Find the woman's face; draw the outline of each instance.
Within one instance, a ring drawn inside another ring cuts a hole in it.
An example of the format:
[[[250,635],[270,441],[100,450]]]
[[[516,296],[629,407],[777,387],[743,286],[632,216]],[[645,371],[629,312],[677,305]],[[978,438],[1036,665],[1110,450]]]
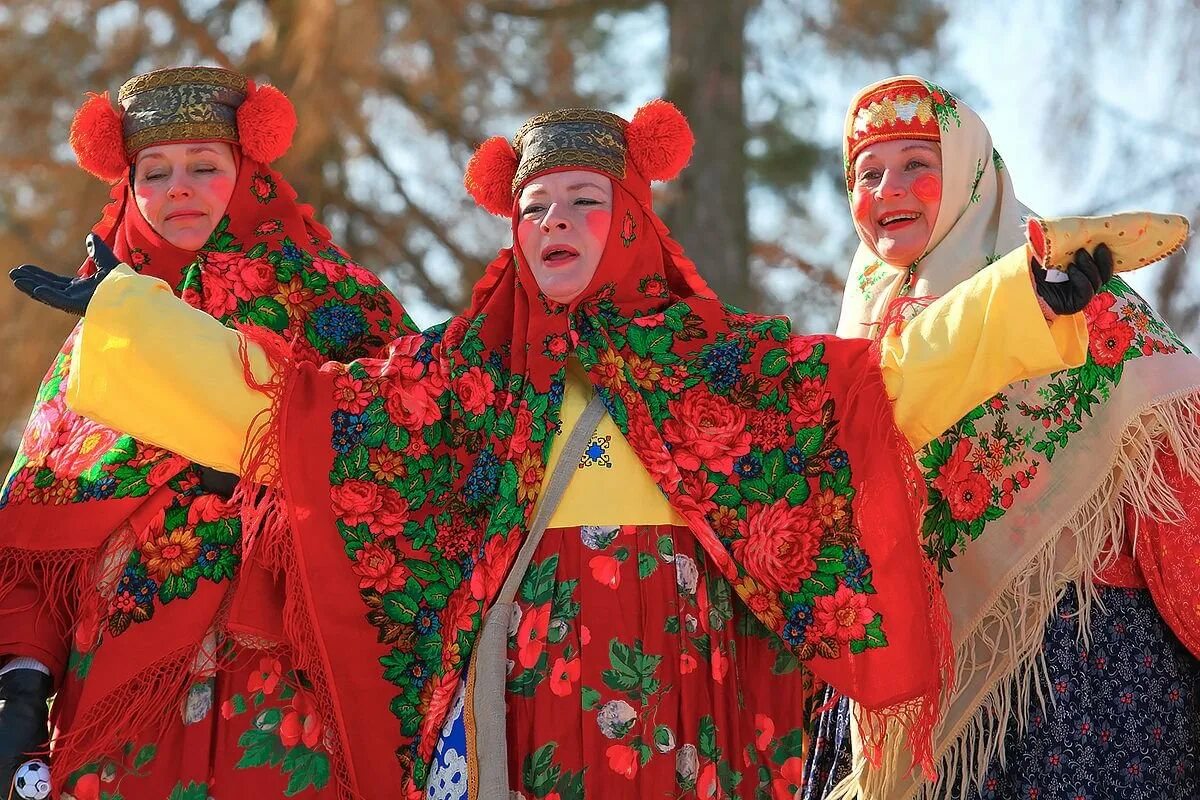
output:
[[[154,230],[171,244],[183,250],[196,251],[202,247],[224,214],[234,189],[237,169],[232,147],[225,143],[182,142],[149,147],[137,153],[134,174],[134,192],[138,208]]]
[[[863,239],[884,262],[897,267],[908,267],[925,253],[937,219],[942,191],[942,169],[940,144],[909,138],[874,143],[859,153],[853,166],[852,205],[856,226]]]
[[[606,176],[584,169],[545,174],[524,185],[518,200],[518,244],[542,292],[551,299],[565,304],[579,296],[589,284],[596,271],[605,246],[613,214],[612,181]]]

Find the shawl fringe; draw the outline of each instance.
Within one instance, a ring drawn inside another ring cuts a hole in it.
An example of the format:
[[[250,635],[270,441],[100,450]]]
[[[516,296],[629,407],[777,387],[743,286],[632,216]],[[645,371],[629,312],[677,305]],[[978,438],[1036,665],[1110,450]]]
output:
[[[1003,741],[1014,718],[1021,732],[1027,730],[1030,701],[1035,697],[1044,709],[1048,701],[1049,676],[1042,652],[1045,622],[1072,584],[1079,597],[1079,638],[1086,646],[1092,606],[1100,603],[1094,579],[1117,557],[1125,534],[1123,507],[1129,504],[1140,516],[1166,522],[1180,522],[1185,512],[1164,479],[1156,460],[1161,448],[1167,447],[1177,456],[1182,472],[1193,479],[1200,477],[1200,390],[1193,389],[1143,407],[1124,426],[1121,440],[1098,486],[1047,534],[1039,550],[1005,580],[984,614],[971,627],[973,634],[957,648],[956,687],[971,687],[976,676],[993,675],[979,691],[980,704],[958,729],[947,733],[948,745],[939,753],[935,751],[937,778],[920,784],[907,798],[931,800],[945,796],[952,782],[962,797],[979,782],[994,757],[1004,763]],[[903,768],[901,749],[893,744],[872,754],[874,730],[866,730],[863,743],[865,759],[857,756],[851,773],[827,796],[827,800],[880,800]],[[1073,551],[1064,553],[1064,543],[1073,540]]]
[[[294,386],[297,361],[294,347],[269,329],[238,326],[242,337],[239,349],[246,384],[270,397],[270,406],[254,420],[242,460],[242,475],[252,479],[242,480],[232,499],[239,506],[243,528],[243,569],[261,567],[283,580],[285,596],[283,613],[284,649],[296,670],[301,671],[310,682],[313,701],[328,732],[322,742],[330,757],[331,786],[341,800],[358,800],[341,736],[328,734],[329,726],[339,726],[330,682],[318,637],[312,626],[311,600],[295,557],[294,532],[290,524],[288,492],[282,481],[281,458],[284,442],[283,402]],[[248,347],[249,342],[261,346],[272,369],[272,377],[262,382],[253,374]],[[239,639],[246,647],[256,643]]]

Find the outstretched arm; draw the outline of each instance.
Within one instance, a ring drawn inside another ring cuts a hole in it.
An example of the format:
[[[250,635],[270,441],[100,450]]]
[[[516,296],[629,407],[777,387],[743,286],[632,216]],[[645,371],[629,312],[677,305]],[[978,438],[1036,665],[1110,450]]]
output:
[[[245,383],[240,352],[243,338],[208,315],[175,298],[168,284],[120,265],[99,284],[87,308],[69,378],[67,402],[74,411],[134,437],[172,451],[198,463],[228,472],[239,473],[244,446],[254,427],[266,424],[270,398]],[[264,383],[273,371],[263,350],[252,343],[244,343],[254,377]]]
[[[1047,322],[1042,312],[1031,276],[1028,249],[1021,246],[938,299],[896,332],[889,333],[882,341],[881,363],[886,389],[892,400],[897,423],[915,449],[922,447],[1008,384],[1083,364],[1087,354],[1088,336],[1083,314],[1066,314]],[[1057,284],[1052,288],[1071,306],[1057,306],[1051,301],[1051,308],[1082,308],[1098,286],[1077,282],[1071,285]],[[1111,257],[1107,266],[1111,277]]]

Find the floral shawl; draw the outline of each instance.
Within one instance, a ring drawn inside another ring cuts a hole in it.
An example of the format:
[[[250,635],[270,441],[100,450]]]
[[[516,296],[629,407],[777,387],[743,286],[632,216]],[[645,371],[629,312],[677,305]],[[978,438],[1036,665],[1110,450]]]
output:
[[[921,530],[925,551],[938,565],[951,614],[957,673],[947,717],[934,739],[940,783],[920,786],[907,770],[894,743],[878,771],[862,764],[842,789],[858,788],[870,798],[944,797],[947,783],[977,779],[1002,745],[1010,709],[1026,707],[1035,685],[1044,624],[1067,583],[1077,584],[1086,609],[1094,576],[1126,543],[1125,512],[1142,521],[1136,552],[1156,600],[1183,641],[1200,655],[1200,625],[1195,614],[1200,574],[1184,540],[1172,528],[1198,500],[1175,494],[1196,492],[1200,469],[1200,363],[1162,319],[1121,278],[1114,278],[1085,310],[1090,336],[1088,359],[1083,366],[1005,388],[918,454],[930,502]],[[1023,241],[1026,208],[1016,200],[1010,176],[979,115],[944,89],[917,77],[903,76],[865,87],[852,101],[847,121],[847,142],[860,99],[894,82],[917,81],[924,86],[941,131],[944,188],[940,209],[927,251],[909,270],[888,266],[864,243],[855,255],[845,293],[838,335],[874,335],[896,298],[939,296]]]
[[[42,385],[0,501],[0,621],[10,651],[49,659],[59,683],[69,683],[78,703],[58,703],[56,758],[66,772],[90,756],[111,751],[162,714],[187,686],[207,633],[217,624],[243,556],[238,508],[199,486],[197,468],[184,459],[77,416],[65,406],[66,384],[75,341],[74,332],[58,353]],[[278,172],[239,154],[239,172],[229,207],[206,245],[199,252],[181,251],[156,234],[136,207],[128,177],[115,185],[101,221],[92,229],[137,271],[166,280],[185,301],[229,325],[268,330],[291,341],[299,360],[349,358],[372,351],[412,327],[399,304],[372,274],[350,261]],[[28,607],[28,597],[52,610],[54,625]],[[136,387],[130,388],[129,402],[137,403]]]
[[[285,366],[276,385],[275,447],[257,455],[280,465],[278,503],[287,506],[287,527],[264,525],[258,545],[268,565],[283,572],[288,591],[284,629],[288,643],[311,678],[333,737],[334,772],[347,796],[381,797],[401,785],[409,798],[421,797],[440,728],[471,657],[483,616],[527,532],[553,439],[559,432],[566,360],[576,356],[641,462],[746,605],[818,675],[869,708],[875,732],[890,718],[909,728],[918,761],[943,688],[945,620],[917,541],[921,492],[909,446],[896,428],[870,341],[791,335],[787,319],[747,314],[718,302],[650,207],[649,183],[629,164],[625,179],[614,182],[614,215],[601,263],[589,288],[567,307],[544,297],[518,250],[502,250],[474,291],[470,309],[439,327],[394,341],[386,358],[343,364]],[[285,350],[255,335],[285,365]]]

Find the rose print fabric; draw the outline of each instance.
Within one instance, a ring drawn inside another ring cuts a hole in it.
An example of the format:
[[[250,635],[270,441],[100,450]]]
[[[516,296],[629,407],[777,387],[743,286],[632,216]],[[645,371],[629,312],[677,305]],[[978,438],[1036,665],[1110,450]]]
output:
[[[674,526],[591,526],[547,531],[521,587],[509,634],[508,711],[509,771],[512,791],[522,798],[616,796],[791,798],[800,787],[805,686],[809,681],[792,651],[747,610],[686,529]],[[815,612],[819,624],[834,624],[838,614],[855,615],[842,609]]]
[[[187,688],[209,633],[221,628],[244,557],[240,509],[204,487],[199,468],[183,458],[77,416],[66,407],[65,395],[77,334],[72,334],[54,361],[39,392],[17,456],[0,493],[0,652],[33,655],[48,663],[63,685],[53,711],[60,734],[54,758],[67,772],[118,754],[149,727],[169,740],[179,732],[169,708]],[[179,250],[157,235],[138,211],[127,179],[115,186],[103,219],[95,228],[121,259],[143,273],[165,280],[184,301],[232,327],[268,330],[290,342],[298,360],[350,358],[372,352],[412,326],[398,303],[376,278],[336,246],[280,174],[242,156],[231,204],[206,245],[198,253]],[[155,763],[176,757],[163,744]],[[131,388],[129,404],[145,401]],[[233,650],[221,650],[221,660],[235,659]]]
[[[281,450],[288,507],[306,510],[265,546],[288,576],[292,642],[313,642],[316,629],[333,644],[299,647],[297,656],[340,723],[335,771],[360,787],[399,785],[413,798],[426,792],[440,739],[486,608],[522,540],[545,475],[546,457],[560,426],[566,358],[576,356],[616,425],[684,524],[674,535],[679,553],[698,554],[793,658],[886,715],[903,714],[921,742],[940,683],[936,613],[916,539],[912,470],[869,342],[792,336],[785,320],[745,314],[717,302],[649,207],[648,191],[631,171],[614,190],[614,219],[597,274],[582,300],[568,309],[542,297],[519,253],[504,251],[476,288],[472,309],[443,326],[392,342],[386,358],[324,367],[284,367]],[[547,688],[576,680],[566,652],[547,660]],[[720,746],[728,755],[748,741],[713,709],[710,722],[723,727]],[[615,581],[616,561],[599,561],[595,569]],[[699,717],[675,733],[698,736]],[[358,686],[354,698],[339,696],[339,685]],[[530,626],[550,612],[531,608]],[[858,502],[868,484],[873,503]]]

